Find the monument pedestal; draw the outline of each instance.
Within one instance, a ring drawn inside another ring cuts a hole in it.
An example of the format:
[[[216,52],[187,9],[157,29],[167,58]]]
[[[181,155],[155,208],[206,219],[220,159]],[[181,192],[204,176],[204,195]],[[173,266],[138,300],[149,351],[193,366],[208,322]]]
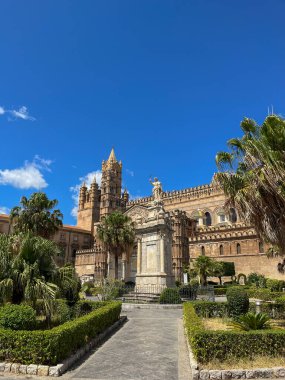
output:
[[[136,291],[143,292],[147,292],[160,293],[163,289],[174,285],[174,277],[172,273],[172,232],[171,221],[169,213],[164,210],[160,204],[152,206],[136,206],[127,213],[135,222],[137,241],[137,263],[136,286]]]

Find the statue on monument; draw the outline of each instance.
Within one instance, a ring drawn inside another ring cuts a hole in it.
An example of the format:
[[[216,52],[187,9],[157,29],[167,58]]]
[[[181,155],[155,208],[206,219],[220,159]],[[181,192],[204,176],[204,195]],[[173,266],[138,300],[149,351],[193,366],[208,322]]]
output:
[[[150,177],[150,182],[153,186],[152,192],[154,200],[154,203],[157,204],[161,203],[162,191],[162,185],[160,181],[159,181],[157,177],[154,177],[154,178],[153,182],[151,178]]]

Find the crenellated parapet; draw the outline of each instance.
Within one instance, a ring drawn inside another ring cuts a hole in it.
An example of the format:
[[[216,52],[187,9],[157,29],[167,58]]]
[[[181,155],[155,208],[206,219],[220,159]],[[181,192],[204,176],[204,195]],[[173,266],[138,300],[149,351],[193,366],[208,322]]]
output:
[[[195,187],[179,190],[167,191],[162,193],[162,201],[175,200],[189,200],[201,198],[207,198],[212,195],[223,194],[222,190],[216,186],[207,184],[199,186]],[[153,196],[145,197],[129,201],[127,204],[127,207],[130,207],[134,205],[145,204],[149,203],[153,201]]]

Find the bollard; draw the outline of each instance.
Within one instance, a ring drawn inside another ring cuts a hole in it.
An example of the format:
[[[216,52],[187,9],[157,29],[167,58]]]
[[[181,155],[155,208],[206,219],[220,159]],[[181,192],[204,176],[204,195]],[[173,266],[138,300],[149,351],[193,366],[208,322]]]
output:
[[[256,302],[256,313],[260,313],[261,311],[261,307],[260,309],[261,303],[261,302],[262,301],[258,300]]]

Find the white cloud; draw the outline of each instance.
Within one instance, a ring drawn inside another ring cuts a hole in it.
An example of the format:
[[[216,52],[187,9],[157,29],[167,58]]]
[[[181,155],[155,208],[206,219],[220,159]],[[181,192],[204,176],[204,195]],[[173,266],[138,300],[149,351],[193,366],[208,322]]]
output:
[[[132,177],[134,177],[134,171],[127,169],[126,168],[126,173]]]
[[[26,161],[22,167],[14,169],[8,169],[0,170],[0,185],[9,185],[21,189],[31,189],[33,188],[39,190],[47,187],[48,185],[43,175],[42,171],[50,171],[49,167],[53,161],[43,159],[36,154],[33,161],[31,162]]]
[[[0,206],[0,214],[10,214],[10,209],[4,206]]]
[[[101,184],[102,172],[99,170],[88,173],[84,176],[79,178],[79,182],[80,181],[77,185],[70,187],[70,191],[72,192],[72,197],[74,204],[74,206],[71,211],[71,215],[75,218],[77,218],[78,202],[78,200],[80,188],[83,182],[85,182],[86,186],[89,187],[93,181],[95,176],[97,182],[100,187]]]
[[[32,116],[30,116],[28,112],[28,108],[26,106],[22,106],[18,109],[13,109],[9,110],[8,108],[7,111],[4,107],[0,106],[0,115],[8,114],[8,120],[15,120],[17,119],[28,120],[32,121],[37,120]],[[12,117],[12,118],[10,117],[11,115]]]

